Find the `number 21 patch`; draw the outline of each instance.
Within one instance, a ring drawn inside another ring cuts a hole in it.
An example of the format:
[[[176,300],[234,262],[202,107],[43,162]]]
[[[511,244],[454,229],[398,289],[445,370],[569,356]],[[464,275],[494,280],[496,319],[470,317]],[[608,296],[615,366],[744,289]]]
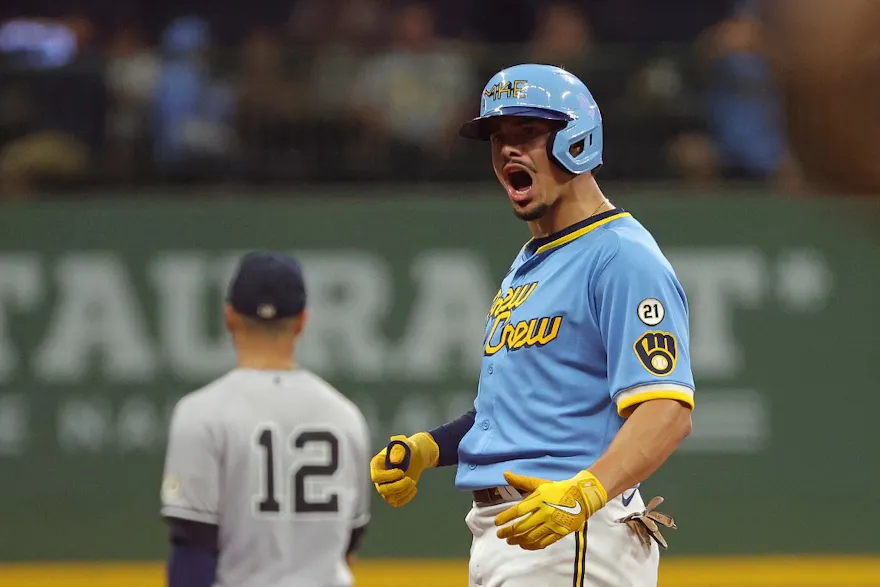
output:
[[[673,334],[663,331],[648,331],[636,341],[633,348],[640,362],[645,369],[656,376],[667,376],[674,370],[677,360],[677,340]]]

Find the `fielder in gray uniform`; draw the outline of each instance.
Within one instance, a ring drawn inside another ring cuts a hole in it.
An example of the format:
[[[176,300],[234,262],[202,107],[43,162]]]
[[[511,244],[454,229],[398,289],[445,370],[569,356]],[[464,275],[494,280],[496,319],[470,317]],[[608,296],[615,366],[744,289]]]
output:
[[[349,565],[369,518],[371,483],[369,475],[369,430],[361,411],[328,383],[295,363],[295,346],[305,322],[305,287],[300,267],[294,259],[274,253],[252,253],[244,257],[230,286],[224,317],[236,350],[238,367],[209,385],[182,398],[173,410],[161,493],[163,517],[170,522],[172,546],[168,561],[169,587],[347,587],[353,583]]]

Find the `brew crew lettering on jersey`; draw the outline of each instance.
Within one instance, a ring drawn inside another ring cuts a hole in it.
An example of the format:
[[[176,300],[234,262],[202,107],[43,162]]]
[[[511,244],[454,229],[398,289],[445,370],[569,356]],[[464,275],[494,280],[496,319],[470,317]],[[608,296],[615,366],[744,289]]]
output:
[[[561,481],[587,468],[605,451],[632,407],[647,399],[670,398],[692,405],[694,384],[688,353],[687,301],[677,278],[651,235],[629,213],[616,208],[583,221],[547,239],[530,241],[515,259],[488,311],[477,397],[475,401],[476,421],[459,445],[456,484],[459,489],[472,490],[506,485],[502,473],[514,466],[519,474]]]

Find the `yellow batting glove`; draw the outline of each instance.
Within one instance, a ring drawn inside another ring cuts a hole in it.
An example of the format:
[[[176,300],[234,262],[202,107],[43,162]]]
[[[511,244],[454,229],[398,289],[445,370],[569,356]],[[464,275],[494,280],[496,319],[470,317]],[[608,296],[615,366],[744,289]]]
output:
[[[537,550],[545,548],[565,536],[582,528],[589,517],[605,505],[607,501],[607,493],[596,477],[587,471],[583,471],[571,479],[557,482],[505,472],[504,476],[509,485],[528,495],[522,501],[498,514],[495,519],[495,526],[504,526],[497,531],[497,537],[507,539],[508,544],[517,545],[526,550]],[[507,526],[503,525],[515,520],[519,520]]]
[[[409,448],[410,458],[405,470],[400,466],[405,465],[406,449],[398,445],[392,447],[390,456],[387,460],[388,448],[384,448],[372,458],[370,464],[371,478],[380,496],[393,507],[399,507],[411,501],[417,493],[417,484],[423,470],[435,466],[439,458],[439,448],[431,435],[426,432],[421,432],[409,437],[401,435],[391,436],[390,441],[403,441]]]

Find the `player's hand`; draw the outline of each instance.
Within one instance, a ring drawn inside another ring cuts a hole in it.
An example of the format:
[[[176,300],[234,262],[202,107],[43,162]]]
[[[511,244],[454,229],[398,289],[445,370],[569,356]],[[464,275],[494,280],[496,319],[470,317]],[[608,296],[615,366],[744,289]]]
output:
[[[497,531],[497,537],[507,539],[508,544],[517,545],[526,550],[537,550],[545,548],[565,536],[582,528],[588,518],[607,503],[607,493],[596,477],[585,471],[568,480],[554,482],[543,479],[518,475],[505,471],[504,476],[509,485],[528,495],[521,501],[496,516],[495,526],[504,526]],[[507,526],[503,525],[518,520]]]
[[[387,447],[374,456],[370,462],[371,478],[377,490],[383,499],[391,505],[397,507],[404,505],[413,499],[417,493],[417,484],[422,473],[427,468],[434,467],[439,459],[439,448],[431,435],[425,432],[421,432],[409,437],[401,435],[393,436],[389,440],[405,442],[410,449],[410,457],[408,466],[404,469],[394,467],[404,463],[406,451],[402,446],[392,446],[389,462],[392,466],[388,468],[386,461]]]

